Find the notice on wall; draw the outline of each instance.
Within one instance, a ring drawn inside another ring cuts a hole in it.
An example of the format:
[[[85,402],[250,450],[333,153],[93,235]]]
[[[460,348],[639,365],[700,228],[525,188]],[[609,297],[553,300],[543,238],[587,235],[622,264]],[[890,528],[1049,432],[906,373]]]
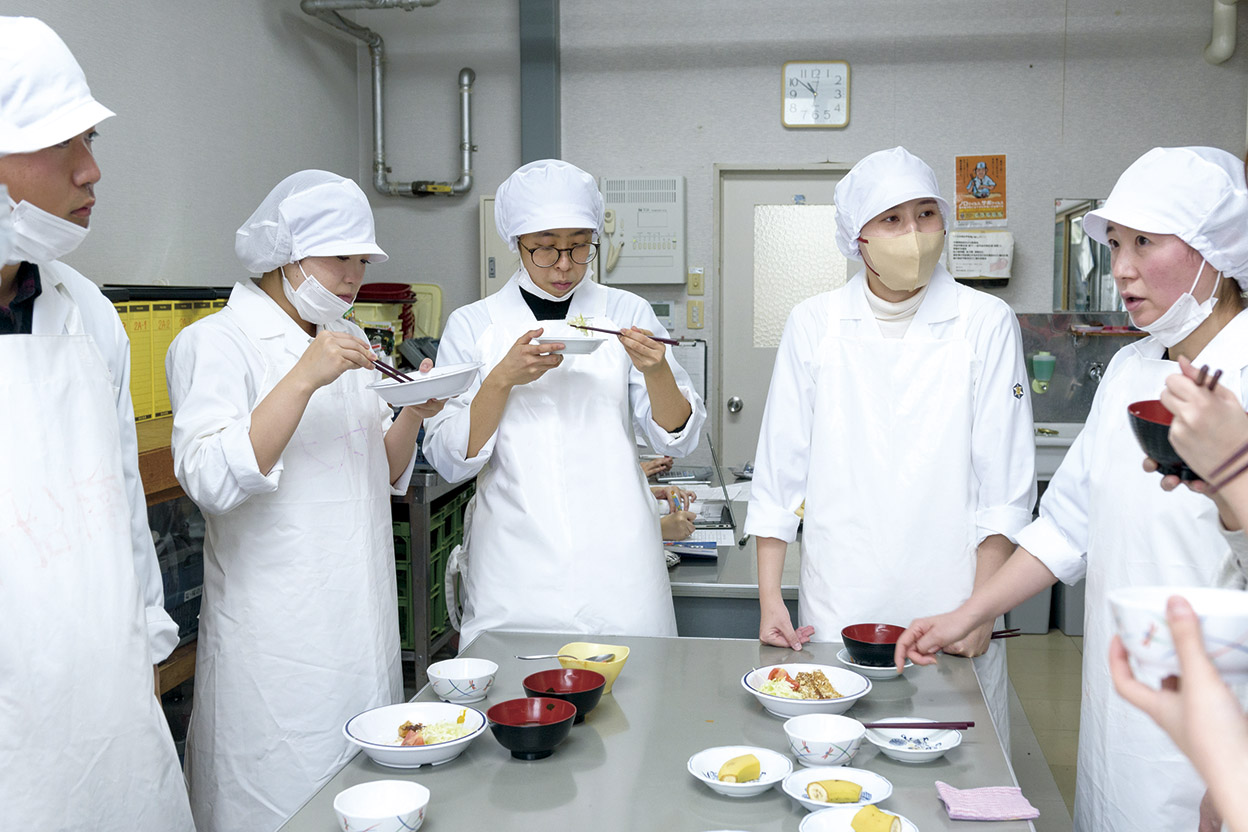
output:
[[[1011,274],[1014,240],[1011,232],[999,230],[984,230],[980,231],[951,231],[949,235],[948,269],[954,278],[1010,278]]]
[[[956,182],[955,187],[955,222],[957,227],[972,228],[1002,227],[1006,225],[1007,214],[1006,159],[1005,154],[995,155],[961,156],[955,157]]]

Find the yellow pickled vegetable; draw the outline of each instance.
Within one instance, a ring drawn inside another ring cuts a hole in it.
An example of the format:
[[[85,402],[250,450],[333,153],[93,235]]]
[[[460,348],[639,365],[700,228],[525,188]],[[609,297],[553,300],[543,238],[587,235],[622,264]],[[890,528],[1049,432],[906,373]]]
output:
[[[858,784],[853,782],[840,780],[823,780],[821,781],[814,781],[807,785],[806,790],[807,797],[815,801],[827,803],[852,803],[858,801],[863,788]]]
[[[758,780],[761,774],[761,763],[755,755],[747,754],[730,759],[722,765],[718,773],[719,782],[744,783]]]
[[[883,812],[874,805],[868,805],[859,811],[851,821],[851,828],[856,832],[901,832],[902,826],[899,818]]]

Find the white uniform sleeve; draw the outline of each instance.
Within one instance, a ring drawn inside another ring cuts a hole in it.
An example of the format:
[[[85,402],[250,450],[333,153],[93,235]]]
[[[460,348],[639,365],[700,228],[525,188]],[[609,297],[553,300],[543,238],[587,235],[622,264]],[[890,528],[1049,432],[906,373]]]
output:
[[[95,341],[111,372],[117,389],[116,404],[125,488],[131,510],[130,525],[136,583],[144,604],[151,662],[156,664],[168,657],[178,643],[178,628],[164,608],[163,582],[148,521],[146,498],[138,467],[138,447],[130,385],[130,343],[116,311],[91,281],[63,264],[55,263],[47,266],[57,271],[82,316],[85,329]]]
[[[971,438],[972,464],[979,483],[976,515],[978,542],[993,534],[1002,534],[1014,542],[1019,531],[1030,523],[1036,494],[1034,428],[1031,403],[1027,387],[1028,378],[1023,361],[1020,330],[1016,316],[1003,305],[991,304],[975,336],[975,354],[981,365],[974,396],[974,419]]]
[[[795,513],[804,501],[810,460],[820,337],[819,319],[826,318],[826,303],[812,299],[796,307],[786,323],[777,355],[760,430],[748,511],[744,530],[749,536],[777,538],[791,543],[795,540],[800,518]]]
[[[678,388],[691,407],[691,414],[683,426],[675,432],[669,432],[653,420],[651,403],[643,374],[633,366],[629,373],[629,393],[634,423],[649,441],[656,452],[678,458],[688,456],[698,445],[707,414],[704,402],[694,388],[688,373],[673,357],[672,351],[669,347],[665,352],[665,358],[672,370]],[[637,326],[663,338],[671,337],[647,304],[638,299],[636,303],[611,315],[622,328]]]
[[[476,476],[492,456],[497,437],[497,431],[487,440],[476,456],[470,459],[466,457],[470,434],[471,404],[487,374],[488,368],[482,365],[467,392],[448,401],[440,412],[425,422],[425,435],[423,449],[426,458],[443,478],[452,483],[457,483]],[[437,365],[442,366],[483,360],[477,348],[478,339],[488,325],[488,316],[482,319],[472,307],[466,307],[455,311],[449,318],[438,347]]]
[[[1017,543],[1038,559],[1061,581],[1073,585],[1085,576],[1087,569],[1086,558],[1089,535],[1089,519],[1090,481],[1093,450],[1096,446],[1097,427],[1100,420],[1101,392],[1115,373],[1116,355],[1109,367],[1094,399],[1084,428],[1075,440],[1051,480],[1040,502],[1038,519],[1018,533]]]
[[[390,491],[393,496],[400,496],[406,494],[415,465],[418,452],[418,448],[414,446],[413,451],[402,474],[390,484]],[[383,425],[383,439],[393,425],[396,417],[392,408],[378,396],[379,408],[379,417]]]
[[[165,361],[174,420],[172,441],[176,476],[185,491],[206,514],[223,514],[237,507],[253,495],[277,490],[283,465],[280,458],[267,475],[261,473],[249,436],[252,411],[257,404],[257,379],[251,378],[241,348],[221,331],[210,318],[183,331],[174,339]]]

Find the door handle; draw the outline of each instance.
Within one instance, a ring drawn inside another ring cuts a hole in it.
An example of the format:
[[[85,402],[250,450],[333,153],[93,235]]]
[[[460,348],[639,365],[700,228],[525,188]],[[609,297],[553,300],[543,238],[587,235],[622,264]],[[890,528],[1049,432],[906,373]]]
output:
[[[741,412],[743,408],[743,402],[741,398],[737,396],[732,396],[727,402],[727,409],[730,413],[735,414]]]

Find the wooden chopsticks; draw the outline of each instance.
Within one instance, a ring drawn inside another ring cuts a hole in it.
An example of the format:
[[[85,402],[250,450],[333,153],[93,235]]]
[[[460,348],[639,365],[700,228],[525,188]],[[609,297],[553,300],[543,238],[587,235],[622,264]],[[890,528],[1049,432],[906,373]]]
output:
[[[414,380],[411,377],[378,359],[373,359],[374,367],[385,375],[398,382],[409,382]]]
[[[585,325],[570,324],[573,328],[615,335],[623,335],[622,331],[599,328]],[[648,336],[652,340],[672,346],[679,345],[679,341],[674,339],[658,337],[652,335]]]
[[[1018,627],[1010,629],[995,631],[991,634],[991,639],[1011,638],[1023,635]]]
[[[920,722],[904,722],[892,721],[886,722],[862,723],[865,728],[892,730],[911,729],[942,729],[963,730],[976,726],[973,721]]]

